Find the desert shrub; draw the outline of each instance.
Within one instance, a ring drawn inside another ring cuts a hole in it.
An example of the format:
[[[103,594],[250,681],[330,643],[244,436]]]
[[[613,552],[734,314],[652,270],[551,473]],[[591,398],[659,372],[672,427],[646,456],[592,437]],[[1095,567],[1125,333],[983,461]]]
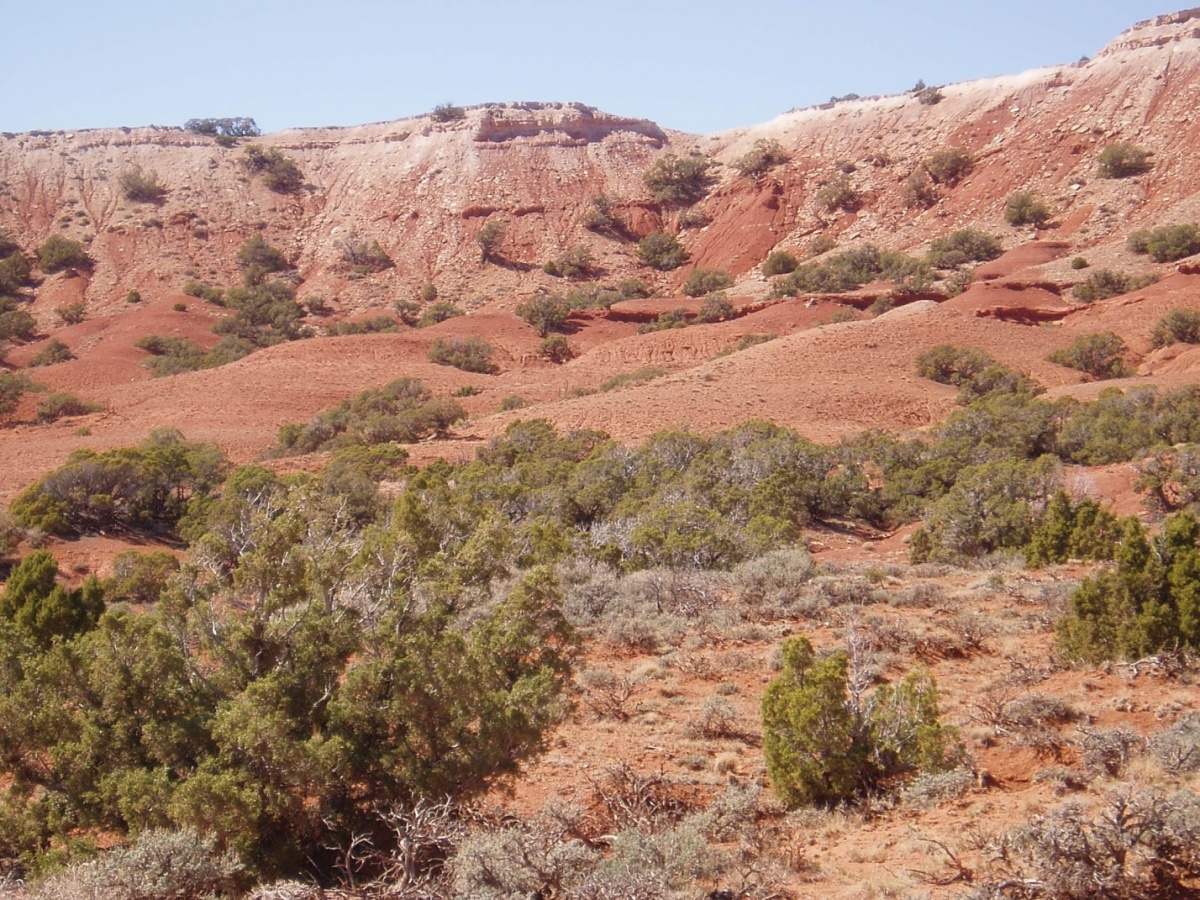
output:
[[[724,348],[718,353],[718,356],[724,356],[743,351],[757,345],[777,339],[778,335],[774,334],[750,333],[741,336],[735,343]]]
[[[119,183],[123,196],[127,199],[135,202],[156,204],[162,202],[167,190],[159,183],[156,171],[144,171],[139,164],[134,166],[120,174]]]
[[[86,268],[92,264],[83,242],[69,239],[59,234],[53,234],[40,245],[36,252],[39,269],[48,274],[71,268]]]
[[[669,152],[654,162],[644,174],[643,179],[654,200],[665,206],[683,207],[696,203],[706,195],[712,183],[709,171],[711,164],[707,157],[699,153],[694,153],[684,158]]]
[[[54,393],[47,396],[39,406],[36,413],[36,422],[41,423],[48,423],[63,418],[85,415],[102,410],[104,408],[101,404],[82,401],[75,395],[71,393]]]
[[[1011,195],[1007,200],[1004,212],[1005,221],[1010,225],[1017,226],[1032,224],[1036,226],[1040,226],[1050,219],[1050,212],[1045,203],[1028,192],[1018,192]]]
[[[606,392],[646,382],[663,376],[667,374],[665,370],[655,367],[644,367],[632,372],[616,374],[602,381],[598,386],[599,391]]]
[[[736,317],[736,311],[732,303],[726,296],[723,291],[718,291],[705,297],[697,314],[695,321],[700,324],[727,321]]]
[[[104,595],[108,603],[125,602],[143,606],[147,606],[158,601],[163,590],[172,578],[180,569],[180,560],[170,552],[161,550],[145,553],[134,550],[127,550],[116,555],[111,563],[112,575],[103,581]]]
[[[259,136],[261,132],[253,118],[245,117],[233,117],[231,118],[215,118],[191,119],[184,123],[184,130],[203,135],[217,137],[224,136],[234,138]]]
[[[389,442],[412,443],[433,435],[444,435],[453,424],[466,418],[466,413],[460,405],[452,401],[433,397],[416,379],[402,378],[380,388],[366,390],[316,415],[304,426],[288,425],[281,428],[277,451],[297,454],[335,450],[342,447],[379,444]]]
[[[1200,650],[1200,552],[1196,548],[1200,527],[1193,515],[1179,512],[1168,519],[1159,535],[1150,541],[1143,526],[1133,516],[1123,521],[1121,540],[1115,553],[1117,567],[1085,579],[1069,600],[1068,612],[1056,625],[1060,650],[1068,659],[1092,662],[1122,658],[1136,659],[1166,649]]]
[[[196,342],[190,339],[175,337],[165,337],[158,335],[147,335],[135,342],[135,346],[151,354],[151,359],[146,363],[156,377],[160,377],[210,367],[205,365],[205,353]]]
[[[658,270],[667,271],[675,269],[683,265],[690,256],[675,236],[660,231],[651,233],[639,241],[637,250],[639,258],[647,265]]]
[[[201,299],[210,304],[220,306],[225,306],[225,292],[220,288],[195,280],[189,280],[182,288],[182,292],[186,295]]]
[[[1200,226],[1194,223],[1187,223],[1136,231],[1127,238],[1127,248],[1136,253],[1149,255],[1158,263],[1173,262],[1200,253]]]
[[[450,301],[438,300],[427,306],[415,323],[417,327],[429,327],[449,319],[465,315],[464,311],[456,304]]]
[[[684,294],[690,297],[704,296],[713,292],[723,290],[733,285],[733,277],[724,269],[710,269],[698,267],[690,273],[682,288]]]
[[[538,355],[551,362],[560,364],[569,361],[574,355],[565,337],[561,335],[550,335],[543,338],[537,349]]]
[[[1148,172],[1152,166],[1149,151],[1126,142],[1117,142],[1104,148],[1099,155],[1098,160],[1099,166],[1098,173],[1101,178],[1114,179],[1126,178]]]
[[[1099,808],[1091,813],[1083,803],[1069,801],[999,839],[1001,849],[971,895],[974,900],[988,900],[1006,896],[1051,900],[1164,900],[1189,894],[1191,881],[1200,873],[1200,855],[1196,851],[1200,830],[1200,798],[1185,789],[1169,795],[1157,790],[1136,791],[1126,786],[1106,794]]]
[[[795,601],[815,573],[815,564],[811,554],[802,549],[780,549],[770,551],[740,564],[732,572],[733,583],[743,601],[755,607],[768,606],[785,606]]]
[[[560,294],[538,293],[518,304],[514,309],[515,314],[536,330],[540,336],[545,337],[549,332],[561,330],[566,323],[571,311],[570,305]]]
[[[944,95],[938,87],[934,86],[928,86],[916,92],[916,96],[920,104],[929,106],[938,104],[944,99]]]
[[[420,300],[425,303],[431,303],[438,299],[438,290],[435,284],[431,282],[426,282],[422,287],[419,294]]]
[[[474,335],[467,337],[439,338],[435,340],[428,353],[430,361],[440,365],[452,366],[464,371],[485,374],[493,374],[498,370],[492,361],[492,346],[478,336]]]
[[[506,224],[500,219],[488,219],[476,234],[475,240],[481,251],[481,261],[485,263],[496,258],[506,232]]]
[[[337,322],[327,328],[326,333],[331,336],[355,335],[397,332],[399,328],[397,321],[391,315],[381,314],[360,319]]]
[[[602,193],[591,199],[591,207],[583,213],[581,220],[584,227],[596,233],[619,239],[625,237],[627,229],[624,223],[619,217],[616,210],[616,201],[606,194]]]
[[[680,211],[676,220],[679,230],[704,228],[711,222],[711,218],[705,210],[698,204],[687,207]]]
[[[243,166],[252,174],[261,177],[263,184],[271,191],[284,194],[295,193],[303,187],[304,176],[296,162],[273,147],[265,151],[254,145],[246,146],[242,159]]]
[[[394,267],[394,261],[381,245],[377,239],[368,240],[352,230],[349,235],[339,240],[336,245],[343,263],[350,267],[353,272],[364,275],[381,272]]]
[[[432,121],[439,123],[446,123],[459,120],[464,119],[466,115],[464,109],[449,102],[436,105],[429,115]]]
[[[827,212],[841,211],[851,211],[857,209],[861,203],[861,195],[855,188],[847,175],[842,173],[817,190],[814,196],[817,205]]]
[[[935,184],[942,185],[954,186],[970,173],[974,167],[975,161],[971,154],[963,148],[955,147],[950,147],[934,152],[925,162],[924,167],[930,178]]]
[[[789,157],[778,141],[771,139],[757,139],[751,150],[732,161],[731,165],[740,175],[758,177],[771,169],[788,161]]]
[[[777,250],[770,253],[762,266],[762,272],[764,276],[769,277],[789,274],[795,270],[799,264],[799,260],[792,254],[786,251]]]
[[[1124,359],[1127,348],[1123,340],[1112,331],[1079,336],[1068,348],[1055,351],[1047,356],[1047,361],[1083,372],[1098,380],[1126,377],[1129,371]]]
[[[1123,775],[1131,758],[1139,753],[1146,744],[1141,737],[1126,724],[1110,729],[1081,728],[1077,742],[1080,755],[1080,761],[1087,772],[1117,778]]]
[[[852,701],[848,690],[849,660],[842,651],[818,659],[806,637],[796,637],[783,642],[783,672],[769,683],[762,698],[763,751],[772,787],[787,806],[833,806],[881,787],[885,782],[896,785],[898,777],[945,767],[954,734],[940,724],[936,687],[928,673],[913,672],[897,685],[882,685],[868,699]]]
[[[905,197],[906,205],[910,207],[929,208],[936,204],[938,197],[937,189],[928,172],[923,168],[911,173],[905,180]]]
[[[26,376],[16,372],[0,372],[0,416],[9,416],[17,410],[21,399],[27,392],[40,388]]]
[[[966,228],[954,231],[931,242],[930,250],[926,258],[928,263],[937,268],[953,268],[971,262],[979,262],[994,259],[1002,253],[1002,247],[1000,239],[976,229]]]
[[[583,245],[573,245],[543,266],[543,270],[549,275],[572,280],[576,280],[590,277],[596,270],[596,265],[594,257],[590,249]]]
[[[30,365],[35,367],[48,366],[72,360],[76,358],[74,353],[70,350],[68,346],[56,338],[51,338],[30,361]]]
[[[1176,308],[1169,311],[1153,328],[1151,332],[1152,341],[1155,347],[1166,346],[1175,342],[1193,344],[1200,343],[1200,311],[1187,308]]]
[[[641,278],[631,277],[621,281],[616,288],[621,298],[625,300],[649,297],[652,292]]]
[[[76,301],[55,308],[55,313],[61,324],[66,325],[71,325],[81,323],[86,317],[86,304],[82,301]]]
[[[520,395],[510,395],[501,399],[497,409],[500,412],[512,411],[525,408],[530,405],[530,401],[526,398]]]
[[[904,805],[922,808],[930,808],[949,801],[958,799],[973,789],[977,782],[975,774],[969,767],[961,766],[950,770],[923,772],[916,775],[901,789],[901,798]]]
[[[151,829],[140,834],[133,846],[113,848],[93,860],[73,864],[50,877],[39,889],[45,896],[114,898],[119,897],[129,900],[181,900],[185,898],[208,897],[234,890],[244,867],[232,851],[218,851],[215,837],[202,835],[190,830],[174,831]]]
[[[816,257],[828,252],[837,247],[837,240],[833,235],[827,232],[822,232],[815,235],[808,243],[806,250],[806,257]]]
[[[1074,296],[1083,303],[1106,299],[1143,288],[1157,281],[1157,275],[1135,276],[1127,273],[1104,269],[1092,273],[1082,282],[1076,285],[1073,290]]]
[[[1090,265],[1089,261],[1085,258],[1081,256],[1077,256],[1071,260],[1070,266],[1074,270],[1081,270],[1089,267]]]
[[[1173,725],[1151,736],[1148,743],[1149,751],[1170,775],[1185,775],[1200,770],[1200,714],[1192,712],[1184,716]]]

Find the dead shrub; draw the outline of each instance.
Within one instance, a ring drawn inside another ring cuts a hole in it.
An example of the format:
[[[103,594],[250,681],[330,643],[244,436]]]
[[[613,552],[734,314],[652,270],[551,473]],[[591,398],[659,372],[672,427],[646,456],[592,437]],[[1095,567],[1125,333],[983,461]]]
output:
[[[1080,759],[1084,767],[1090,772],[1103,773],[1115,778],[1123,774],[1130,758],[1141,750],[1146,744],[1129,726],[1123,725],[1113,729],[1081,729],[1078,743],[1080,750]]]
[[[1193,713],[1180,720],[1170,727],[1153,735],[1149,741],[1149,751],[1169,774],[1176,775],[1188,774],[1200,770],[1200,713]]]
[[[608,767],[599,779],[589,779],[595,804],[602,811],[604,819],[600,826],[604,834],[629,829],[655,830],[680,821],[693,810],[682,785],[662,772],[654,773],[640,773],[623,761]]]
[[[711,739],[734,736],[737,732],[736,725],[738,718],[736,711],[729,702],[719,697],[708,697],[702,704],[698,714],[689,724],[689,730],[696,736]]]

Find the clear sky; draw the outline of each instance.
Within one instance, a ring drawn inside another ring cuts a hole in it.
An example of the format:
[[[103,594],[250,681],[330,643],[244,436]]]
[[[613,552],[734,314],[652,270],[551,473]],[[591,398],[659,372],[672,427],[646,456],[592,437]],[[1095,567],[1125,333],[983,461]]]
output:
[[[580,101],[608,112],[652,119],[665,127],[705,133],[766,121],[786,110],[826,101],[833,95],[897,93],[923,79],[931,85],[1015,72],[1090,56],[1133,23],[1173,10],[1169,0],[834,0],[610,0],[588,3],[569,0],[336,0],[86,0],[0,0],[0,31],[5,49],[0,68],[0,131],[179,124],[191,117],[253,116],[265,132],[299,126],[359,124],[416,115],[446,101],[461,105],[508,100]]]

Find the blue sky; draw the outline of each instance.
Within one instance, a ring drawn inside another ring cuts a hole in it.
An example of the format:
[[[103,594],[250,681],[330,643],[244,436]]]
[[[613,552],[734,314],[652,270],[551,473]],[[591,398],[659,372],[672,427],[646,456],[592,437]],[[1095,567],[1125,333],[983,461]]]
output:
[[[832,95],[896,93],[922,79],[935,85],[1072,61],[1093,53],[1131,24],[1174,8],[1145,0],[917,0],[906,2],[739,0],[609,0],[603,3],[536,0],[430,0],[426,2],[367,0],[244,0],[21,3],[1,0],[5,52],[0,71],[0,131],[178,124],[191,117],[251,115],[266,132],[294,126],[347,125],[406,117],[450,100],[461,105],[506,100],[581,101],[609,112],[653,119],[665,127],[704,133],[766,121],[786,110],[825,101]]]

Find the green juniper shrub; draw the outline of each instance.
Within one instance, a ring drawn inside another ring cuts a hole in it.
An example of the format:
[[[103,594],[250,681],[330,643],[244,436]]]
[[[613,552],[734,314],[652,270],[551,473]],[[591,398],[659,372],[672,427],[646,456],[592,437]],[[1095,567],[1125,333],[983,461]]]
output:
[[[34,339],[37,333],[37,323],[33,316],[26,310],[17,307],[16,301],[11,298],[0,298],[0,341],[8,341],[12,340],[27,341]]]
[[[55,308],[55,313],[62,325],[71,325],[81,323],[86,317],[86,304],[82,301],[77,301]]]
[[[770,253],[762,266],[762,272],[765,277],[790,274],[798,267],[799,261],[796,256],[787,251],[775,250]]]
[[[839,174],[815,192],[814,198],[818,206],[826,212],[845,211],[852,211],[858,209],[861,204],[862,197],[847,175]]]
[[[905,198],[907,207],[929,208],[935,205],[938,199],[938,191],[928,172],[923,167],[910,174],[905,181]]]
[[[538,355],[551,362],[560,364],[569,361],[574,355],[565,337],[561,335],[549,335],[542,339],[538,346]]]
[[[693,153],[684,157],[669,152],[654,162],[644,174],[643,181],[656,202],[665,206],[684,207],[696,203],[706,195],[713,182],[709,170],[712,162],[701,153]]]
[[[820,262],[812,262],[801,265],[790,274],[775,281],[772,286],[772,296],[794,295],[805,293],[840,293],[855,290],[872,281],[878,280],[891,281],[901,290],[921,291],[932,283],[932,271],[923,261],[895,252],[881,250],[873,245],[866,245],[831,256]]]
[[[1117,567],[1086,578],[1070,599],[1067,613],[1056,625],[1060,650],[1067,659],[1090,662],[1118,659],[1135,659],[1167,649],[1194,651],[1200,648],[1200,552],[1197,548],[1200,525],[1191,513],[1177,513],[1166,520],[1160,534],[1151,539],[1134,516],[1123,520],[1120,541],[1115,553]]]
[[[394,267],[394,261],[382,246],[377,239],[368,240],[354,231],[336,243],[343,263],[349,267],[355,274],[366,275],[381,272]]]
[[[1200,311],[1188,308],[1176,308],[1169,311],[1153,328],[1151,334],[1152,342],[1155,347],[1167,346],[1175,342],[1194,344],[1200,343]]]
[[[432,121],[439,123],[447,123],[464,119],[466,114],[464,109],[450,102],[440,104],[436,105],[429,115]]]
[[[355,445],[372,445],[390,442],[413,443],[431,436],[443,436],[452,425],[466,418],[466,413],[458,403],[441,398],[435,398],[416,379],[402,378],[376,389],[370,389],[317,414],[304,426],[288,425],[281,428],[277,452],[299,454],[327,451]]]
[[[897,685],[882,685],[866,699],[852,703],[848,689],[849,661],[844,651],[818,658],[807,638],[800,636],[783,642],[783,672],[768,684],[762,699],[763,750],[771,786],[786,806],[834,806],[866,796],[884,786],[895,787],[901,777],[946,768],[953,753],[954,731],[940,724],[936,685],[926,672],[912,672]]]
[[[686,327],[689,323],[687,310],[681,306],[672,310],[661,313],[654,321],[641,324],[637,329],[639,334]]]
[[[965,149],[958,147],[950,147],[935,152],[926,160],[924,167],[930,178],[937,185],[955,186],[973,170],[975,163],[973,156]]]
[[[492,360],[492,346],[476,334],[466,337],[436,338],[428,353],[428,359],[436,364],[451,366],[464,371],[485,374],[493,374],[498,371]]]
[[[39,406],[35,415],[35,420],[41,424],[53,422],[63,418],[80,416],[103,410],[103,404],[81,401],[74,393],[51,393]]]
[[[759,139],[754,142],[752,149],[734,160],[731,165],[740,175],[758,177],[764,175],[772,168],[786,163],[790,158],[776,139]]]
[[[212,305],[225,306],[225,293],[222,289],[197,280],[188,280],[181,289],[184,294],[198,298]]]
[[[1100,380],[1124,377],[1129,374],[1129,368],[1125,362],[1124,356],[1128,349],[1123,340],[1112,331],[1093,334],[1083,335],[1075,339],[1069,347],[1055,351],[1047,356],[1047,361],[1081,371],[1095,379]]]
[[[83,243],[76,240],[69,239],[59,234],[53,234],[40,245],[36,252],[39,267],[43,273],[49,274],[70,268],[88,268],[92,262]]]
[[[945,385],[960,386],[973,379],[990,366],[995,365],[995,360],[988,354],[976,348],[944,344],[932,347],[918,355],[916,362],[916,371],[919,376]]]
[[[264,150],[254,145],[248,145],[245,150],[242,159],[243,164],[247,171],[261,178],[263,185],[273,192],[284,194],[295,193],[303,187],[304,176],[296,162],[274,148]]]
[[[75,355],[66,344],[56,338],[51,338],[30,361],[31,366],[38,367],[52,365],[76,359]]]
[[[1050,212],[1045,203],[1029,192],[1018,192],[1011,195],[1007,200],[1004,212],[1005,221],[1009,224],[1015,226],[1029,225],[1042,226],[1050,219]]]
[[[488,219],[476,234],[475,239],[481,251],[481,261],[485,263],[498,258],[498,253],[507,230],[506,225],[501,219]]]
[[[278,248],[271,245],[259,234],[254,234],[243,243],[238,253],[238,262],[249,284],[257,284],[262,282],[267,274],[277,273],[289,270],[291,266],[283,252]]]
[[[563,297],[557,294],[538,293],[517,304],[514,310],[515,314],[536,330],[540,336],[545,337],[549,332],[561,330],[565,325],[571,310],[571,304]]]
[[[326,333],[331,336],[358,335],[380,333],[390,333],[398,331],[399,327],[396,319],[389,315],[382,314],[335,323],[326,329]]]
[[[590,249],[583,245],[575,245],[568,248],[543,266],[543,271],[552,276],[573,280],[577,280],[591,277],[596,271],[596,264],[595,259]]]
[[[32,268],[31,261],[18,249],[12,251],[0,258],[0,294],[12,294],[17,292],[28,283]]]
[[[696,323],[704,324],[727,321],[736,318],[736,311],[732,303],[721,290],[708,295],[703,301],[695,319]]]
[[[690,297],[699,297],[731,287],[733,283],[733,277],[725,270],[699,267],[692,270],[682,288],[684,294]]]
[[[1107,269],[1094,271],[1087,279],[1073,287],[1073,295],[1081,302],[1091,302],[1106,299],[1144,288],[1158,280],[1158,276],[1153,274],[1138,276]]]
[[[1003,252],[1000,240],[994,236],[971,228],[963,228],[952,232],[931,242],[930,249],[925,261],[936,268],[954,268],[972,262],[980,262],[995,259]]]
[[[464,311],[457,304],[446,300],[437,300],[425,308],[416,321],[416,326],[421,328],[433,326],[449,319],[465,315]]]
[[[1037,567],[1066,562],[1073,559],[1096,561],[1112,559],[1121,533],[1120,521],[1112,513],[1097,501],[1085,498],[1074,503],[1065,491],[1058,491],[1050,499],[1038,520],[1023,551],[1028,566]]]
[[[1138,254],[1148,254],[1158,263],[1172,262],[1200,253],[1200,227],[1195,222],[1135,231],[1127,238],[1126,248]]]
[[[1099,155],[1099,177],[1109,179],[1119,179],[1143,174],[1151,169],[1150,152],[1127,142],[1117,142],[1104,148]]]
[[[141,166],[136,164],[120,175],[119,182],[122,193],[125,198],[134,202],[156,204],[161,203],[166,193],[166,189],[159,183],[157,172],[143,170]]]
[[[647,265],[658,270],[669,271],[681,266],[691,257],[674,235],[659,231],[650,234],[640,240],[637,249],[638,256]]]

